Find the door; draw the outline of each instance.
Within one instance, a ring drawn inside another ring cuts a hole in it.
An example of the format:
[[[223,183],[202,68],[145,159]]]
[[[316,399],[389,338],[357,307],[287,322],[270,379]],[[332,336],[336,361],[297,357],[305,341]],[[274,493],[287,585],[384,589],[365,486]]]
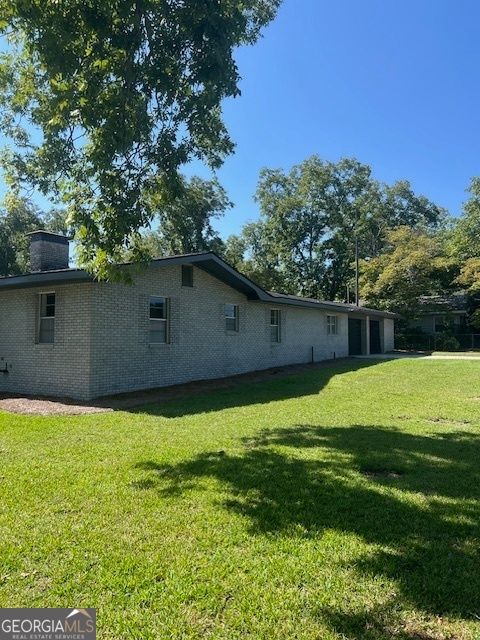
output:
[[[348,322],[349,336],[349,355],[362,355],[362,319],[357,319],[349,318]]]
[[[380,322],[376,320],[370,320],[370,354],[377,354],[382,352],[381,346],[380,333]]]

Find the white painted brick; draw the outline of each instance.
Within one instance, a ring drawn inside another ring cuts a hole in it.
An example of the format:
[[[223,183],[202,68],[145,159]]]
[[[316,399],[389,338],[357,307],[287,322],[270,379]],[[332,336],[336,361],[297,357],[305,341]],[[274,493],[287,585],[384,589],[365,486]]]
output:
[[[199,268],[194,267],[194,288],[181,287],[181,266],[153,266],[135,278],[134,284],[83,283],[59,285],[54,288],[27,288],[0,292],[0,358],[12,367],[9,375],[0,374],[0,391],[65,396],[86,400],[103,395],[181,383],[198,379],[213,378],[289,364],[310,362],[313,354],[315,361],[348,356],[348,314],[339,314],[339,335],[327,336],[326,311],[289,305],[275,305],[252,301]],[[171,299],[170,344],[149,345],[149,296],[165,296]],[[38,294],[43,290],[56,292],[55,345],[39,345],[35,343]],[[240,330],[236,335],[226,332],[222,307],[229,302],[240,306]],[[270,342],[270,308],[281,309],[281,343]],[[390,345],[390,330],[385,326],[385,347]]]

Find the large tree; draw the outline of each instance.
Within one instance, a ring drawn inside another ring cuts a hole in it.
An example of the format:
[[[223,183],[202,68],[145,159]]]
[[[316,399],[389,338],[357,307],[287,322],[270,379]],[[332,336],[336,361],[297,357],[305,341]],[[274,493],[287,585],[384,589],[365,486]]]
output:
[[[480,294],[480,178],[476,177],[471,180],[468,191],[470,196],[464,205],[462,214],[456,222],[450,236],[449,248],[450,254],[458,265],[459,273],[456,282],[463,287],[470,293],[476,295]]]
[[[420,307],[419,298],[424,295],[443,293],[452,281],[452,263],[446,258],[443,244],[434,234],[428,234],[423,231],[405,226],[401,226],[386,233],[387,246],[384,252],[376,257],[361,262],[361,282],[364,301],[367,306],[395,311],[407,317],[414,317]]]
[[[221,117],[221,100],[238,95],[239,74],[232,53],[237,46],[256,42],[262,27],[272,19],[281,0],[113,0],[99,3],[88,0],[41,1],[0,0],[0,33],[9,34],[10,48],[2,57],[0,67],[1,130],[15,143],[4,159],[10,181],[35,184],[44,193],[63,197],[80,243],[80,258],[96,276],[108,276],[111,265],[140,229],[151,221],[150,196],[153,187],[167,205],[179,189],[178,168],[194,156],[217,168],[233,146]]]
[[[263,285],[275,284],[290,293],[344,300],[348,286],[353,293],[355,289],[355,256],[365,259],[379,255],[386,246],[386,234],[389,229],[403,225],[420,229],[430,229],[438,227],[444,219],[444,211],[425,198],[414,193],[408,182],[398,182],[390,186],[374,180],[369,166],[350,158],[343,159],[336,163],[323,161],[317,156],[313,156],[288,172],[265,169],[261,172],[256,197],[260,205],[261,219],[254,227],[253,243],[250,224],[245,230],[243,239],[248,260],[244,260],[244,266],[252,273],[258,273]]]
[[[163,204],[162,198],[157,199],[154,194],[151,207],[159,224],[158,230],[152,233],[150,240],[156,248],[157,255],[168,255],[212,250],[221,251],[222,247],[222,241],[212,225],[213,220],[222,216],[227,209],[232,206],[225,191],[216,180],[204,180],[198,177],[193,177],[189,180],[182,178],[179,194],[171,203]]]
[[[5,197],[4,206],[0,210],[0,276],[17,275],[28,271],[29,257],[29,243],[26,234],[42,227],[40,212],[31,202],[15,193],[10,193]]]
[[[30,258],[28,233],[36,230],[43,229],[67,235],[69,230],[65,220],[65,214],[63,210],[59,209],[43,212],[29,199],[15,191],[10,191],[5,196],[3,205],[0,209],[0,276],[16,275],[28,272]]]
[[[480,258],[480,177],[472,178],[468,191],[470,195],[469,199],[464,203],[462,215],[458,220],[451,235],[450,249],[452,254],[458,261],[460,265],[469,259]]]
[[[221,248],[221,253],[223,258],[242,273],[268,290],[289,291],[289,283],[285,273],[281,267],[281,259],[272,249],[274,245],[272,238],[270,238],[268,229],[262,221],[250,222],[244,226],[240,235],[229,236]]]
[[[465,288],[469,293],[478,297],[480,294],[480,258],[469,258],[460,268],[460,273],[456,279],[456,282]]]
[[[286,173],[280,170],[263,169],[261,173],[256,195],[261,210],[266,252],[278,262],[276,269],[281,276],[287,291],[313,297],[319,297],[325,294],[325,284],[328,270],[338,254],[331,250],[336,230],[341,224],[347,229],[350,237],[359,225],[361,214],[360,200],[364,197],[370,186],[370,168],[354,160],[346,159],[337,163],[325,162],[317,156],[312,156]]]

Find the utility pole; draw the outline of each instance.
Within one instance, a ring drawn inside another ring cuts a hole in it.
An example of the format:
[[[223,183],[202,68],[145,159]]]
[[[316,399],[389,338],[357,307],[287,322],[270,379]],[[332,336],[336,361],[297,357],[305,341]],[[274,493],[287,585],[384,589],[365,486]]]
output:
[[[355,305],[359,307],[359,256],[358,237],[355,231]]]

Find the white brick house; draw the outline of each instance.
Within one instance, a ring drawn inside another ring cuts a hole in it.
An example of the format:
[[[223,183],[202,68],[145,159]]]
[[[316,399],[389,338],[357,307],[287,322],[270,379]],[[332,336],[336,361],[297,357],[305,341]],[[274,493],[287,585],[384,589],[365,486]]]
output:
[[[105,395],[169,385],[200,379],[213,378],[289,364],[344,357],[350,354],[393,350],[393,314],[339,303],[326,302],[266,292],[211,252],[163,258],[154,261],[143,273],[133,275],[132,285],[95,282],[84,270],[68,268],[68,239],[44,232],[35,232],[31,239],[31,264],[36,271],[23,276],[0,278],[0,392],[62,396],[85,400]]]

